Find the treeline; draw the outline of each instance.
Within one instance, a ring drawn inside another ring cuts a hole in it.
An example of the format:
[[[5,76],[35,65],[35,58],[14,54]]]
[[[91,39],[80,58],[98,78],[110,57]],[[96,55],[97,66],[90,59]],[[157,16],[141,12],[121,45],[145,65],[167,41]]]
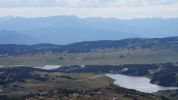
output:
[[[0,45],[0,56],[16,55],[25,54],[46,53],[44,52],[65,52],[63,51],[70,53],[87,52],[88,52],[94,49],[98,49],[115,48],[125,48],[129,49],[144,48],[172,48],[177,50],[178,46],[178,37],[169,37],[171,38],[167,38],[157,39],[159,38],[151,39],[141,39],[137,38],[120,40],[116,41],[92,41],[76,43],[71,44],[67,45],[62,45],[46,44],[28,45],[16,45],[14,44]]]
[[[29,79],[33,79],[43,81],[47,80],[47,79],[46,77],[42,77],[39,75],[32,75],[31,73],[35,71],[45,72],[47,71],[39,69],[27,67],[18,67],[16,68],[0,68],[0,85],[4,86],[5,87],[9,85],[10,83],[15,82],[25,82],[25,80]]]
[[[173,69],[178,67],[171,63],[165,63],[163,64],[132,64],[116,65],[87,65],[83,66],[77,65],[66,66],[62,66],[59,68],[54,70],[54,71],[70,73],[81,73],[85,72],[85,73],[89,72],[87,73],[93,73],[91,72],[96,73],[121,73],[129,75],[133,75],[142,76],[146,74],[140,74],[143,73],[148,73],[149,70],[152,70],[160,68],[166,69],[166,68],[170,69],[169,68]]]

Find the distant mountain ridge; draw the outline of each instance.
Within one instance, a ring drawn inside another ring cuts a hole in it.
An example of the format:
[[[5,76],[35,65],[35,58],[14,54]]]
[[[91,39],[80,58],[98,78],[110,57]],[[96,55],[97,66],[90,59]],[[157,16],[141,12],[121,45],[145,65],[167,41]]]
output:
[[[0,31],[0,44],[22,44],[23,43],[28,44],[32,44],[38,42],[38,40],[34,40],[36,39],[26,34],[22,34],[15,31],[1,30]]]
[[[11,31],[11,34],[16,34],[16,36],[21,37],[18,42],[14,41],[11,39],[7,42],[5,42],[5,38],[13,38],[14,36],[9,35],[0,40],[1,45],[2,44],[32,44],[43,43],[62,44],[66,44],[84,41],[110,40],[117,40],[129,38],[142,38],[140,37],[149,38],[165,37],[174,36],[178,36],[178,19],[173,19],[151,18],[141,19],[123,20],[111,18],[79,18],[75,16],[53,16],[51,17],[27,18],[17,17],[10,17],[0,18],[0,30],[1,30]],[[23,37],[25,38],[27,37],[31,37],[29,42],[24,40]],[[2,37],[3,32],[1,31],[0,33],[0,37]]]

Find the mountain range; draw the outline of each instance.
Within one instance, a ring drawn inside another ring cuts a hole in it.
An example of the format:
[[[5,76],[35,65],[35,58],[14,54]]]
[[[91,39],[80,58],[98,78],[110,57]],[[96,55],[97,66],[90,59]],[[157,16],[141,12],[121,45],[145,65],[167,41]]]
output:
[[[67,44],[77,42],[85,41],[108,40],[118,40],[128,38],[156,38],[174,36],[178,36],[178,19],[174,18],[171,19],[153,18],[138,19],[124,20],[113,18],[79,18],[75,16],[60,16],[44,17],[32,18],[12,17],[13,16],[9,17],[0,18],[0,44],[33,44],[42,43],[63,44]]]

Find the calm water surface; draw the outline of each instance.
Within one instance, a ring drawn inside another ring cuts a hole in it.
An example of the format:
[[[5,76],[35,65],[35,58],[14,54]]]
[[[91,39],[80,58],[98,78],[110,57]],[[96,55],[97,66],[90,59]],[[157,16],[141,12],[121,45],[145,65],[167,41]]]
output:
[[[165,87],[150,83],[150,79],[145,77],[140,77],[130,76],[118,74],[107,74],[105,75],[113,79],[114,81],[115,79],[114,84],[115,84],[128,89],[132,89],[143,92],[148,93],[152,93],[157,92],[161,90],[167,90],[178,89],[177,87]]]
[[[61,65],[46,65],[42,67],[35,67],[37,68],[47,70],[52,70],[57,69],[61,67]]]

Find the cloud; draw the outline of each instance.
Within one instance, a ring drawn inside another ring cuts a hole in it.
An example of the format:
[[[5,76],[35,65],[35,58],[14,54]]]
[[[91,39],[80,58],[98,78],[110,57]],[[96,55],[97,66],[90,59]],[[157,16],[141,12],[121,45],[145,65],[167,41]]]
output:
[[[117,6],[115,7],[122,6],[145,6],[162,5],[169,5],[173,4],[178,3],[178,0],[0,0],[0,7],[81,7],[85,8],[90,7],[102,7]]]
[[[66,15],[75,15],[83,18],[88,17],[112,17],[122,19],[127,19],[140,18],[153,17],[172,18],[178,18],[178,5],[173,5],[175,6],[156,6],[138,7],[112,7],[88,8],[69,8],[51,7],[47,7],[43,8],[39,7],[35,7],[21,8],[22,7],[14,8],[7,8],[9,9],[4,8],[0,8],[1,17],[2,16],[7,16],[11,15],[13,16],[32,17],[42,17],[47,16]]]
[[[32,17],[41,17],[45,16],[62,15],[76,15],[80,17],[112,17],[124,19],[138,18],[151,17],[155,17],[174,18],[178,18],[178,0],[0,0],[0,16],[7,16],[11,15],[15,16]]]
[[[147,6],[162,5],[169,5],[173,4],[178,3],[178,0],[114,0],[113,4],[114,3],[113,5],[128,6]]]

